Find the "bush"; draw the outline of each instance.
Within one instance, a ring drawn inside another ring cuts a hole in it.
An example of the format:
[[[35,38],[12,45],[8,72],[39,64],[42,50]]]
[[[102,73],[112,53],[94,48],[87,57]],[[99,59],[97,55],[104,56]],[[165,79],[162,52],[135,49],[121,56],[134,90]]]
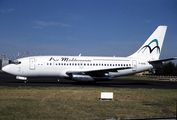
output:
[[[176,63],[168,62],[166,64],[165,62],[162,66],[155,69],[155,75],[162,75],[175,76],[177,75],[177,65],[174,64]]]

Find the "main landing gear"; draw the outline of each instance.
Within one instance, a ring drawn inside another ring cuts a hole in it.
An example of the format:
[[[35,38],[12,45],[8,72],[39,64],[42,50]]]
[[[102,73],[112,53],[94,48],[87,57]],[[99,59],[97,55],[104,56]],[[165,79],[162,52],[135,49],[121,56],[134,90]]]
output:
[[[27,82],[27,80],[25,80],[24,83],[25,85]]]

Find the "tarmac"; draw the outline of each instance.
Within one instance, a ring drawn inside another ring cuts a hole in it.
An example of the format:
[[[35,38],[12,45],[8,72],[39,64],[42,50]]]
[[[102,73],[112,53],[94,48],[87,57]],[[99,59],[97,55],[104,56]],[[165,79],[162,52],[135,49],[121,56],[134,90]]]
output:
[[[158,81],[140,80],[134,80],[118,79],[114,79],[110,81],[99,81],[94,84],[93,83],[77,82],[74,81],[61,78],[28,78],[28,80],[26,84],[21,80],[17,80],[16,77],[17,76],[10,75],[6,73],[2,72],[0,72],[0,86],[31,86],[48,87],[108,87],[125,88],[140,88],[157,89],[177,89],[177,82],[163,81]]]

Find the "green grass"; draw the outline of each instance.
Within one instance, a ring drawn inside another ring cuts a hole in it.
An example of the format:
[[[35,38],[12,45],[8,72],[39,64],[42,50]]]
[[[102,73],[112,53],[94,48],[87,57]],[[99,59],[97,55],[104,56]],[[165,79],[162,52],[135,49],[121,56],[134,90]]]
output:
[[[93,88],[71,87],[0,87],[0,119],[5,120],[36,119],[34,120],[43,119],[47,120],[52,119],[70,120],[91,119],[98,119],[118,117],[153,117],[160,116],[162,117],[167,115],[161,111],[158,107],[152,106],[147,106],[142,103],[154,103],[162,105],[165,108],[171,111],[174,115],[176,111],[177,90],[150,89],[139,89],[117,88]],[[114,92],[114,101],[99,101],[100,92]]]

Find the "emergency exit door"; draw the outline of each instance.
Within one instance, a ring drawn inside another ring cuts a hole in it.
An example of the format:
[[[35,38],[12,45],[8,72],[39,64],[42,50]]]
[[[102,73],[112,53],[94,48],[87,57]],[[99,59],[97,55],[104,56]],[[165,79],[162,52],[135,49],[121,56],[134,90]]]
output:
[[[35,58],[30,58],[29,61],[29,69],[31,70],[35,70]]]

